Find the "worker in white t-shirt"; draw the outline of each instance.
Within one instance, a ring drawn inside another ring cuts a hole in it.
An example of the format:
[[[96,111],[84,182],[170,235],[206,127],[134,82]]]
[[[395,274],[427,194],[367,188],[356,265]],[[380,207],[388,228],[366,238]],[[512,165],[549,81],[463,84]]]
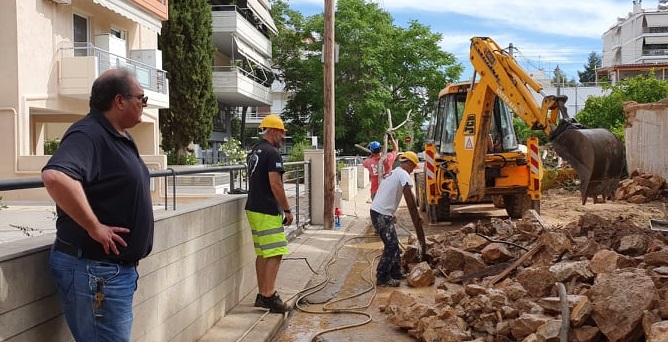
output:
[[[398,287],[405,276],[401,270],[401,260],[399,250],[399,245],[395,227],[395,219],[394,215],[398,207],[403,195],[403,190],[405,186],[413,187],[413,182],[410,175],[418,166],[418,157],[414,152],[408,151],[399,156],[400,165],[395,168],[381,183],[371,205],[370,212],[372,223],[376,232],[381,238],[385,247],[377,268],[377,286],[385,286]]]

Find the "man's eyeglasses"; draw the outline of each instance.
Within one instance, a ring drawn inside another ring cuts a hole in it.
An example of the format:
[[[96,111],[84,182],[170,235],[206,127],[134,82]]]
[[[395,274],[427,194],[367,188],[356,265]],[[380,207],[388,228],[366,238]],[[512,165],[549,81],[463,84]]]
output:
[[[127,98],[129,98],[134,97],[138,99],[142,102],[143,105],[146,105],[148,101],[148,96],[143,95],[136,95],[128,94],[124,96]]]

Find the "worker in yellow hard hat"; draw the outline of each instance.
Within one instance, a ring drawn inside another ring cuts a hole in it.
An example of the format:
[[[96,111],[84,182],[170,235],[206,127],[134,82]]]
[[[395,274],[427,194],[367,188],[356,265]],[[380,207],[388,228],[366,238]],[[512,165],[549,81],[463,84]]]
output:
[[[255,302],[255,306],[265,308],[275,313],[285,313],[292,309],[282,301],[275,288],[275,283],[281,262],[282,256],[288,254],[287,241],[284,231],[284,225],[290,225],[294,218],[283,185],[282,176],[284,172],[283,162],[278,150],[284,140],[286,130],[282,120],[278,115],[271,114],[263,118],[259,127],[262,129],[260,142],[253,146],[247,157],[247,165],[249,190],[245,208],[250,227],[251,227],[256,256],[256,274],[258,286],[258,292]]]
[[[395,227],[395,219],[394,215],[402,198],[405,185],[413,187],[413,181],[410,175],[413,171],[418,168],[418,156],[412,151],[402,152],[398,159],[400,163],[381,183],[371,205],[370,212],[370,217],[376,233],[380,236],[384,246],[383,253],[377,267],[377,278],[376,282],[378,286],[383,286],[398,287],[405,276],[401,269],[401,260],[398,240]]]

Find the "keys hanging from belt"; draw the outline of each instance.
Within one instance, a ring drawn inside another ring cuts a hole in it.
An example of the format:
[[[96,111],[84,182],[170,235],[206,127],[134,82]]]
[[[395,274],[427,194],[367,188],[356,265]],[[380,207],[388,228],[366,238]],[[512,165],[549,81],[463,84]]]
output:
[[[94,307],[95,309],[99,309],[102,305],[104,298],[103,288],[105,284],[106,283],[104,279],[100,278],[97,280]]]

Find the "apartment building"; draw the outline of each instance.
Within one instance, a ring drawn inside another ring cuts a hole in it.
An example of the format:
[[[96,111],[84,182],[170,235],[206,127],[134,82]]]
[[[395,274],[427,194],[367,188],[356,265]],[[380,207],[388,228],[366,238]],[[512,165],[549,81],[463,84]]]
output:
[[[247,126],[257,126],[263,117],[267,115],[272,102],[272,85],[273,79],[271,69],[272,48],[271,37],[277,34],[277,29],[270,13],[270,6],[268,0],[210,0],[212,8],[212,30],[214,44],[217,50],[214,56],[212,71],[213,89],[218,99],[219,113],[214,119],[214,130],[210,139],[211,148],[207,151],[208,155],[206,162],[213,163],[218,162],[217,149],[231,133],[231,121],[233,117],[240,117],[243,107],[247,107]]]
[[[130,130],[141,154],[150,169],[165,169],[167,159],[160,151],[160,138],[158,108],[169,108],[168,83],[157,41],[163,21],[168,19],[168,0],[1,0],[0,5],[0,19],[4,29],[0,39],[0,79],[0,148],[0,179],[36,178],[50,156],[45,154],[45,143],[59,139],[70,125],[89,113],[88,101],[93,81],[104,71],[111,68],[125,67],[135,72],[148,98],[148,107],[144,111],[143,122]],[[42,189],[3,192],[4,200],[47,199],[46,192]]]
[[[652,9],[643,9],[641,0],[632,1],[632,10],[626,17],[617,19],[617,23],[603,34],[603,41],[602,66],[596,70],[598,81],[609,81],[613,84],[620,80],[640,74],[645,74],[653,69],[656,77],[660,79],[668,79],[668,1],[659,1],[656,7]]]

